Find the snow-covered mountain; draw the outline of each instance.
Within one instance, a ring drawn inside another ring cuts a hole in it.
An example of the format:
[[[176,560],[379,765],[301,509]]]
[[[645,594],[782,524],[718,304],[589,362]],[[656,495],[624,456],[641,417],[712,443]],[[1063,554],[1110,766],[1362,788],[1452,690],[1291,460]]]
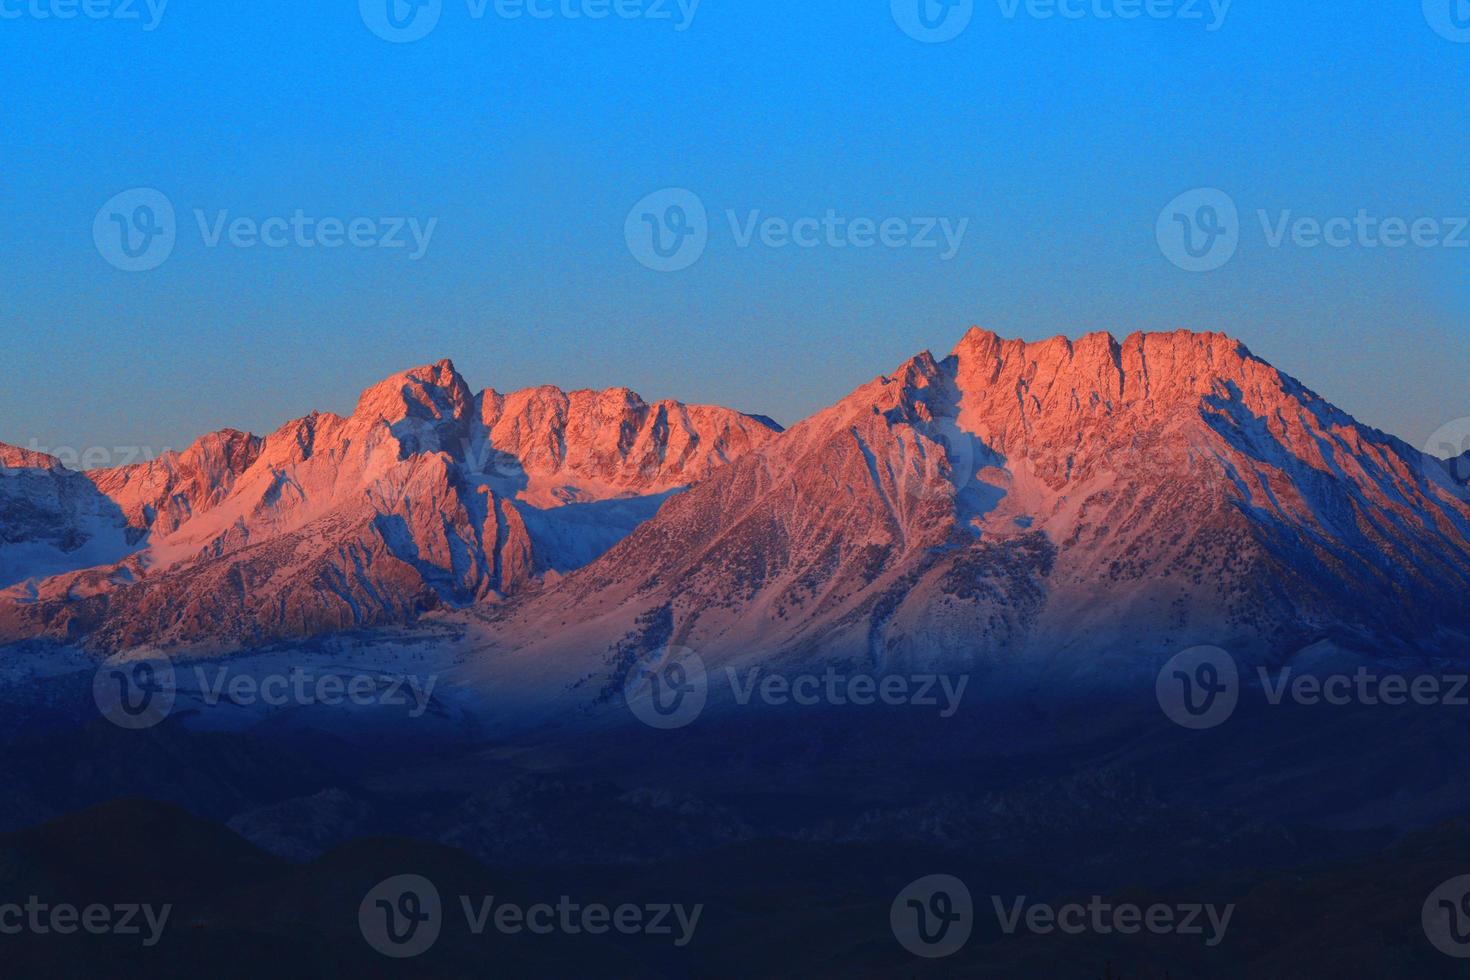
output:
[[[184,452],[167,452],[153,461],[81,473],[66,468],[53,456],[0,443],[0,553],[0,588],[71,571],[112,564],[143,548],[145,536],[172,533],[195,513],[219,503],[259,451],[260,439],[228,429],[205,436]]]
[[[1463,645],[1470,619],[1470,503],[1439,461],[1348,416],[1224,335],[1179,332],[1021,342],[974,328],[942,361],[922,353],[682,494],[605,556],[549,590],[497,611],[484,669],[572,660],[564,672],[617,691],[633,657],[669,642],[697,650],[710,663],[834,660],[862,670],[888,672],[948,665],[1052,664],[1071,674],[1164,657],[1194,644],[1220,644],[1246,658],[1284,658],[1319,641],[1383,651]]]
[[[120,469],[74,473],[49,458],[6,447],[0,489],[3,526],[0,639],[38,635],[87,640],[107,648],[178,642],[223,646],[408,620],[426,609],[501,598],[592,561],[655,512],[667,496],[776,436],[773,422],[721,408],[664,402],[649,405],[628,389],[564,392],[548,386],[505,395],[491,390],[475,395],[448,360],[390,377],[364,392],[350,417],[313,413],[262,439],[231,430],[206,436],[185,451]]]
[[[493,623],[484,643],[485,666],[615,687],[636,653],[674,641],[719,661],[829,660],[881,671],[1014,662],[1098,665],[1097,652],[1147,661],[1197,643],[1220,644],[1246,657],[1283,658],[1323,640],[1356,648],[1432,650],[1463,642],[1470,625],[1470,500],[1458,462],[1438,460],[1354,420],[1223,334],[1171,333],[1024,342],[973,329],[945,359],[923,353],[782,434],[767,420],[725,409],[643,401],[629,390],[473,392],[447,361],[398,374],[365,391],[351,416],[312,414],[262,439],[228,430],[147,464],[79,475],[19,449],[3,456],[0,640],[45,635],[112,649],[177,641],[220,648],[351,628],[409,622],[428,609],[469,608]]]

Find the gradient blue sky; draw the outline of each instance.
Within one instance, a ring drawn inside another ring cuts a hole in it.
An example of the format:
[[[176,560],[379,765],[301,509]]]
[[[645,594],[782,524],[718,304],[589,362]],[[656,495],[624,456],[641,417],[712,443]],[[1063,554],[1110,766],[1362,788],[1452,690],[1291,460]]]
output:
[[[367,30],[354,0],[173,0],[154,32],[126,21],[0,19],[0,234],[7,263],[0,280],[0,440],[27,446],[177,446],[225,425],[265,432],[312,409],[348,411],[360,389],[388,373],[450,355],[475,387],[630,385],[647,396],[721,403],[792,422],[922,349],[946,352],[972,322],[1024,338],[1184,327],[1225,330],[1362,419],[1419,444],[1444,421],[1470,414],[1470,250],[1269,248],[1254,214],[1470,216],[1470,48],[1431,31],[1419,2],[1237,0],[1216,33],[1198,22],[1006,19],[997,0],[980,0],[968,30],[947,44],[920,44],[897,28],[888,1],[703,0],[688,31],[662,20],[471,19],[464,0],[446,0],[439,27],[418,43],[390,45]],[[417,263],[385,250],[205,249],[194,226],[193,208],[243,215],[438,217],[429,253]],[[833,209],[847,216],[970,218],[966,241],[950,263],[921,250],[737,249],[725,224],[725,209],[795,218]],[[92,241],[93,216],[110,196],[138,185],[159,188],[179,209],[180,243],[160,269],[131,275],[104,263]],[[670,185],[696,191],[715,225],[704,258],[682,273],[658,274],[635,262],[623,239],[624,218],[640,197]],[[1154,221],[1171,197],[1200,185],[1228,191],[1246,225],[1235,260],[1212,274],[1184,273],[1161,254]]]

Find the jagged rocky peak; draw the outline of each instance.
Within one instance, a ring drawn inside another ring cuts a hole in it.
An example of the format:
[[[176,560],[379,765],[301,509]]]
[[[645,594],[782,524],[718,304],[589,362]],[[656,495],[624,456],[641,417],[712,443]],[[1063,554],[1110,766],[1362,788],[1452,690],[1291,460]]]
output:
[[[461,418],[469,414],[474,403],[474,396],[464,378],[459,374],[451,360],[445,358],[434,364],[421,366],[391,376],[366,389],[362,394],[353,413],[353,419],[395,421],[410,417],[436,421],[443,421]]]
[[[60,468],[62,464],[57,458],[48,454],[0,442],[0,467],[19,469],[24,468],[47,469]]]
[[[1470,625],[1470,505],[1429,479],[1423,453],[1359,423],[1224,334],[1181,331],[1022,342],[976,328],[941,362],[923,353],[677,497],[603,559],[567,579],[559,592],[528,598],[504,632],[563,656],[549,627],[583,645],[589,628],[634,635],[649,610],[667,609],[681,641],[711,658],[747,656],[754,636],[764,649],[893,663],[1060,655],[1141,650],[1151,655],[1198,643],[1236,643],[1241,650],[1283,656],[1324,631],[1353,642],[1397,642]]]
[[[1134,332],[1121,341],[1108,332],[1090,333],[1074,341],[1061,336],[1034,342],[1001,338],[992,332],[972,327],[951,354],[957,362],[962,387],[967,391],[1022,385],[1034,400],[1059,386],[1127,401],[1163,400],[1211,392],[1217,379],[1271,381],[1280,378],[1276,370],[1253,356],[1243,344],[1223,333],[1203,333],[1184,330],[1150,333]]]
[[[543,386],[506,394],[488,390],[481,397],[481,422],[490,447],[515,458],[538,486],[528,491],[534,495],[549,481],[585,482],[632,492],[658,492],[701,479],[713,469],[775,437],[779,431],[771,422],[721,407],[690,405],[668,400],[650,404],[628,388],[564,391],[556,387]]]
[[[987,450],[1006,456],[1060,457],[1062,467],[1120,448],[1120,439],[1135,443],[1146,434],[1221,423],[1244,427],[1251,418],[1266,420],[1287,441],[1301,443],[1303,426],[1295,418],[1304,411],[1319,418],[1309,424],[1354,425],[1348,417],[1223,333],[1172,332],[1131,334],[1122,340],[1101,331],[1073,340],[1060,336],[1038,341],[1011,340],[979,327],[970,329],[947,357],[937,363],[926,353],[907,362],[895,372],[859,389],[845,401],[845,414],[875,409],[931,433],[924,423],[951,424],[981,440]]]
[[[195,513],[209,508],[220,502],[233,487],[237,479],[253,465],[261,452],[263,439],[248,433],[227,428],[201,437],[184,450],[166,452],[153,459],[109,469],[89,471],[87,475],[100,492],[120,507],[130,526],[141,531],[171,532]]]
[[[447,358],[393,375],[365,389],[349,416],[318,412],[289,422],[262,439],[233,429],[207,435],[184,451],[133,466],[68,476],[76,486],[27,485],[25,507],[38,510],[28,497],[47,495],[29,539],[45,540],[44,562],[29,567],[25,540],[0,555],[0,587],[25,582],[23,590],[0,600],[0,637],[63,633],[96,637],[107,647],[145,641],[230,642],[408,621],[429,608],[500,599],[592,561],[656,511],[666,496],[776,437],[776,426],[729,409],[664,401],[650,404],[628,388],[566,392],[549,385],[503,395],[491,389],[477,396]],[[6,458],[42,464],[47,460],[14,450]],[[561,510],[568,504],[607,504],[599,510]]]

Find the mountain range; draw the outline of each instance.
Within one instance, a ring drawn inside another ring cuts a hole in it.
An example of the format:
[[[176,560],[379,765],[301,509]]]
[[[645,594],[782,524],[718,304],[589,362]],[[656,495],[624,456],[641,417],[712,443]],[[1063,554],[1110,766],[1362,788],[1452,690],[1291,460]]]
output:
[[[117,649],[147,644],[245,646],[280,638],[410,621],[429,610],[496,601],[585,565],[654,513],[665,496],[776,437],[774,422],[725,409],[666,401],[650,405],[628,389],[564,392],[551,386],[504,394],[491,390],[474,393],[448,360],[395,375],[365,390],[349,417],[320,413],[292,421],[265,438],[230,430],[207,435],[185,450],[144,463],[80,473],[64,469],[54,458],[6,446],[0,449],[0,637],[49,636]]]
[[[992,894],[1064,901],[1096,894],[1237,902],[1239,925],[1217,950],[1153,937],[977,934],[944,968],[987,975],[1172,976],[1342,975],[1348,964],[1434,977],[1458,968],[1423,939],[1421,907],[1433,888],[1464,871],[1463,830],[1470,808],[1470,719],[1444,705],[1269,701],[1248,665],[1303,678],[1353,672],[1462,680],[1470,623],[1470,457],[1439,459],[1356,421],[1228,336],[1184,331],[1024,342],[973,329],[945,356],[921,353],[790,428],[731,409],[645,401],[628,390],[475,392],[447,360],[372,385],[348,415],[312,414],[263,437],[227,429],[144,463],[80,473],[37,451],[0,445],[0,865],[11,866],[10,890],[179,903],[163,962],[127,949],[18,937],[18,963],[133,964],[154,974],[197,975],[199,965],[324,956],[319,973],[381,961],[354,930],[361,897],[388,874],[423,873],[449,893],[654,896],[708,903],[699,943],[654,965],[649,948],[533,942],[488,947],[448,932],[420,964],[434,975],[474,972],[487,955],[559,975],[622,955],[631,975],[813,975],[835,961],[850,975],[913,975],[916,963],[892,938],[889,908],[905,883],[942,871],[970,883],[983,910]],[[1242,666],[1238,703],[1217,727],[1184,727],[1156,699],[1160,665],[1195,644],[1223,647]],[[827,676],[959,683],[949,715],[920,702],[752,701],[755,682]],[[99,715],[98,660],[114,653],[172,662],[163,718],[139,729]],[[675,732],[649,719],[626,692],[641,666],[676,684],[671,657],[708,678],[701,709]],[[353,691],[365,677],[374,696],[344,703],[322,681]],[[1317,926],[1354,922],[1347,946]],[[263,692],[285,679],[293,694],[273,701]]]
[[[448,360],[395,375],[366,390],[351,415],[311,414],[263,438],[227,429],[146,463],[79,474],[34,451],[0,448],[0,643],[41,636],[108,652],[148,644],[220,651],[297,637],[460,615],[483,631],[487,650],[522,663],[561,658],[615,686],[636,654],[674,642],[720,662],[825,658],[877,671],[1033,659],[1076,664],[1096,655],[1157,654],[1207,642],[1262,659],[1283,659],[1324,640],[1345,647],[1430,650],[1462,642],[1470,630],[1470,497],[1463,469],[1356,421],[1225,334],[1183,331],[1023,342],[973,328],[945,358],[922,353],[784,432],[768,419],[717,407],[645,402],[630,390],[473,392]]]

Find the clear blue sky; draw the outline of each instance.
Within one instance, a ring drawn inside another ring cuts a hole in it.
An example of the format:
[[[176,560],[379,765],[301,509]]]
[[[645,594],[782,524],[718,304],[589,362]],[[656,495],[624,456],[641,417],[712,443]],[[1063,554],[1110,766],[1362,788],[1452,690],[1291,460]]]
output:
[[[421,41],[389,44],[368,30],[356,0],[173,0],[151,32],[140,21],[38,18],[32,9],[68,0],[0,0],[0,80],[0,340],[0,441],[51,446],[178,446],[223,425],[263,432],[312,409],[349,410],[359,389],[390,372],[450,355],[475,387],[630,385],[647,396],[722,403],[792,422],[923,348],[946,352],[972,322],[1022,338],[1182,327],[1225,330],[1365,421],[1419,443],[1445,421],[1470,414],[1470,249],[1270,248],[1255,213],[1416,218],[1470,216],[1470,49],[1431,30],[1418,1],[1236,0],[1218,31],[1197,20],[1006,17],[1007,0],[977,1],[969,27],[948,43],[921,43],[899,29],[888,1],[703,0],[692,20],[607,19],[473,17],[465,0],[445,0],[437,26]],[[961,251],[948,263],[926,250],[738,247],[725,210],[742,215],[969,218]],[[389,249],[206,248],[193,209],[214,215],[438,218],[423,259]],[[1175,268],[1154,238],[1158,213],[1175,195],[1200,186],[1224,189],[1241,209],[1240,250],[1224,268],[1198,275]],[[634,261],[623,234],[634,202],[666,186],[691,189],[710,211],[709,248],[690,269],[660,274]],[[109,197],[136,186],[160,189],[178,210],[178,240],[168,261],[148,273],[115,270],[93,244],[93,220]]]

